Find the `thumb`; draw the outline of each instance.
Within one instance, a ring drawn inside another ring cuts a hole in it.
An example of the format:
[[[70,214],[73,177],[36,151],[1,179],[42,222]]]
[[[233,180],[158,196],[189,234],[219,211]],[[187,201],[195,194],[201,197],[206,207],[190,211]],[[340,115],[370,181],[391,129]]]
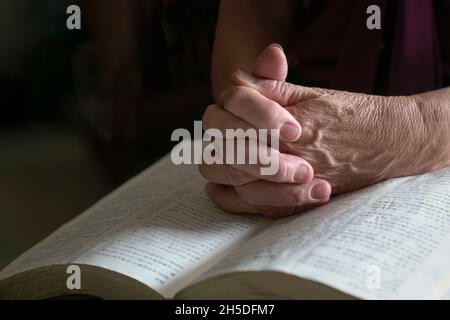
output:
[[[285,81],[288,73],[288,66],[287,59],[281,46],[277,44],[271,44],[262,52],[256,61],[253,67],[252,74],[256,77],[273,80]]]
[[[288,66],[287,59],[281,46],[277,44],[271,44],[262,52],[255,63],[251,74],[238,70],[233,74],[232,79],[234,85],[253,88],[267,98],[274,101],[283,106],[288,106],[300,101],[316,97],[320,95],[320,91],[316,88],[310,88],[285,82],[288,72]]]
[[[326,93],[327,89],[313,88],[296,85],[283,81],[271,79],[262,79],[246,72],[239,70],[232,75],[234,85],[243,86],[251,88],[257,91],[262,95],[269,99],[274,101],[284,107],[290,106],[298,102],[318,97]]]

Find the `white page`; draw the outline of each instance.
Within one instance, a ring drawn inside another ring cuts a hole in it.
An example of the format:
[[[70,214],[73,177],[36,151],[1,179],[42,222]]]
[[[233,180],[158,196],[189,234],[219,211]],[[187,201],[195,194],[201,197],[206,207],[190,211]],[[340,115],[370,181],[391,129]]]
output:
[[[128,275],[144,283],[166,297],[170,298],[222,259],[238,244],[243,242],[267,224],[265,220],[252,216],[230,215],[217,209],[203,192],[196,192],[183,200],[150,216],[144,214],[123,224],[107,237],[103,239],[101,243],[74,262],[81,264],[85,263],[99,266]],[[199,185],[195,180],[194,185]]]
[[[367,298],[439,298],[450,285],[445,279],[450,269],[450,167],[437,172],[425,175],[391,180],[332,200],[327,206],[312,210],[306,214],[281,220],[264,230],[202,277],[204,279],[215,275],[234,271],[267,270],[283,271],[326,284],[358,297]]]
[[[152,212],[172,201],[175,196],[184,191],[184,185],[198,176],[194,169],[178,170],[176,183],[166,178],[166,169],[170,160],[166,158],[131,180],[101,200],[81,215],[65,225],[4,269],[0,275],[0,279],[10,274],[45,265],[64,262],[73,260],[83,248],[91,246],[125,220],[130,219],[143,210]]]
[[[269,222],[255,216],[229,215],[216,208],[207,197],[203,190],[204,180],[199,176],[196,166],[190,165],[176,166],[172,164],[170,157],[166,157],[95,205],[79,217],[66,225],[17,259],[0,273],[0,280],[16,273],[39,267],[66,263],[96,265],[125,274],[146,284],[167,297],[171,297],[180,289],[214,264],[238,243],[244,240]]]
[[[450,300],[450,288],[441,298],[441,300]]]

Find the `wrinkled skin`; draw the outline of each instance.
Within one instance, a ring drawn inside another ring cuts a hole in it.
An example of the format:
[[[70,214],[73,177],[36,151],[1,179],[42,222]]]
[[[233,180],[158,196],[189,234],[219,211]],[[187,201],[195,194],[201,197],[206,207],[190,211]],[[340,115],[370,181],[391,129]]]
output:
[[[424,155],[421,155],[421,150],[425,145],[425,132],[417,107],[413,98],[409,97],[384,97],[334,91],[325,91],[317,97],[297,103],[287,108],[302,125],[302,136],[294,143],[284,143],[280,149],[284,152],[300,156],[311,164],[314,169],[315,177],[325,179],[331,184],[333,194],[346,192],[372,184],[389,178],[423,172]]]
[[[351,191],[390,178],[427,172],[449,165],[449,150],[441,149],[449,124],[444,124],[445,130],[441,130],[434,125],[439,123],[437,108],[431,112],[423,113],[423,96],[395,97],[386,97],[299,86],[285,82],[287,71],[287,63],[283,52],[276,46],[269,46],[262,54],[256,63],[252,75],[238,70],[233,76],[233,85],[221,95],[217,105],[211,106],[205,111],[204,128],[217,128],[223,131],[227,128],[282,128],[287,123],[291,129],[286,136],[281,129],[280,154],[280,169],[275,177],[260,176],[254,166],[200,165],[200,172],[210,183],[206,186],[206,190],[215,203],[224,210],[236,213],[244,212],[261,214],[267,217],[276,218],[298,213],[310,208],[327,203],[332,195]],[[445,91],[440,101],[447,101]]]

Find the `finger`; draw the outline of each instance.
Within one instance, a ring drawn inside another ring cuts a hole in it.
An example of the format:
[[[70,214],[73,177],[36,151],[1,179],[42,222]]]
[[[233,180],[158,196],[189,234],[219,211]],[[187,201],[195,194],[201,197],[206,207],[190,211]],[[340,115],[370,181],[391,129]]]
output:
[[[203,163],[198,166],[200,174],[207,180],[214,183],[223,185],[236,186],[243,185],[256,180],[259,178],[253,176],[246,172],[232,167],[232,166],[224,164],[214,164],[210,165]]]
[[[281,183],[307,183],[311,181],[314,175],[314,170],[308,162],[300,157],[285,153],[281,153],[277,150],[261,144],[252,144],[251,141],[243,141],[247,145],[242,148],[237,146],[241,140],[234,140],[235,144],[234,154],[230,154],[228,148],[223,140],[217,140],[211,143],[214,147],[214,159],[215,163],[204,163],[199,166],[200,173],[208,180],[217,183],[229,185],[241,185],[257,179]],[[238,153],[245,153],[242,157]]]
[[[209,129],[217,129],[221,131],[224,136],[226,135],[226,129],[240,129],[247,130],[251,128],[251,125],[247,122],[217,106],[218,105],[211,105],[205,110],[202,121],[203,127],[205,131]]]
[[[236,186],[235,189],[241,198],[247,203],[259,206],[286,207],[296,207],[311,204],[323,203],[328,202],[331,194],[331,187],[325,180],[315,179],[306,184],[285,184],[275,183],[259,180],[240,186]]]
[[[238,69],[232,76],[233,83],[237,86],[243,86],[254,89],[268,99],[272,100],[283,107],[290,106],[299,102],[331,94],[331,90],[307,87],[299,85],[295,85],[287,82],[259,78]]]
[[[253,66],[252,73],[254,76],[267,79],[284,81],[286,79],[288,72],[288,65],[286,57],[282,48],[279,44],[271,44],[262,52]]]
[[[244,213],[257,214],[261,212],[257,207],[249,204],[242,200],[237,193],[232,187],[212,183],[208,183],[205,187],[205,191],[216,205],[221,209],[228,212],[233,213]]]
[[[252,88],[241,86],[231,86],[221,97],[220,104],[225,110],[244,120],[254,127],[262,129],[272,129],[279,130],[279,134],[281,139],[288,142],[296,141],[301,136],[301,126],[291,114],[277,103],[265,97]]]
[[[203,116],[202,122],[203,128],[206,132],[211,129],[218,129],[226,139],[250,139],[257,140],[258,142],[271,146],[271,141],[270,132],[266,133],[264,141],[258,138],[258,132],[249,123],[226,111],[216,105],[209,105],[207,108]],[[290,114],[296,114],[288,109],[287,109]],[[241,131],[237,130],[241,129]]]
[[[300,213],[304,211],[324,204],[325,202],[310,203],[298,206],[290,207],[257,206],[245,202],[233,188],[212,183],[209,183],[205,186],[205,190],[214,203],[222,210],[232,213],[242,213],[259,214],[268,218],[275,219]]]

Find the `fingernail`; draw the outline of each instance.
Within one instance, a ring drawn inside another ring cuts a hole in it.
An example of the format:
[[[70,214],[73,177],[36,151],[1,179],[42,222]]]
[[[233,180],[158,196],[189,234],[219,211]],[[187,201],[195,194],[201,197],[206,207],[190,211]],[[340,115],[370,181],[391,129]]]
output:
[[[286,123],[281,127],[280,132],[280,134],[283,139],[287,141],[293,141],[297,140],[300,134],[300,132],[297,126],[290,123]]]
[[[327,184],[323,183],[317,183],[312,189],[310,193],[311,198],[315,200],[320,200],[325,199],[329,197],[331,191],[329,186]]]
[[[275,46],[279,48],[284,52],[284,50],[282,46],[279,44],[277,43],[273,43],[269,46]]]
[[[295,182],[303,182],[306,178],[308,174],[308,168],[305,166],[299,166],[296,171],[294,176]]]

